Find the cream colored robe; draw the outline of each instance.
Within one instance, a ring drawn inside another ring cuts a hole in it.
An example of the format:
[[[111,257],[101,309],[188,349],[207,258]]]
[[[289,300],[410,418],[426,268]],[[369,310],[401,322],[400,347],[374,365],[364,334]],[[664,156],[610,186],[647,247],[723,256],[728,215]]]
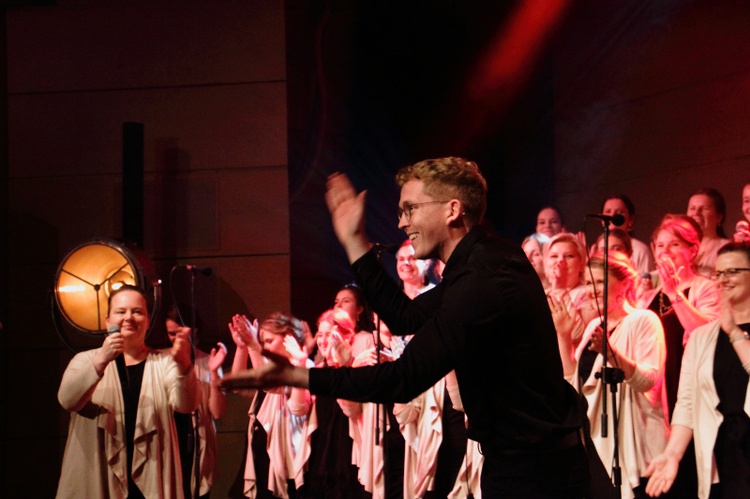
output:
[[[611,334],[610,343],[615,350],[636,362],[636,370],[632,377],[619,385],[617,399],[619,419],[619,459],[622,472],[622,498],[631,498],[652,459],[663,452],[669,436],[664,368],[666,357],[666,350],[663,329],[658,316],[649,310],[636,309],[627,315]],[[611,474],[614,452],[611,397],[607,392],[607,403],[609,419],[609,431],[607,439],[601,437],[602,394],[603,384],[595,375],[601,370],[603,358],[600,353],[596,359],[589,377],[581,387],[577,387],[587,400],[592,441],[607,472]],[[577,360],[601,320],[596,319],[588,325],[576,354]],[[577,372],[572,381],[574,385],[578,377]]]
[[[482,499],[481,486],[481,474],[484,461],[484,457],[481,453],[478,442],[469,439],[467,442],[467,451],[457,477],[454,488],[448,496],[448,499],[465,499],[471,493],[475,499]]]
[[[699,498],[705,499],[709,497],[712,483],[718,483],[719,479],[713,451],[719,427],[724,418],[717,408],[719,401],[713,376],[715,350],[720,328],[719,321],[714,321],[694,330],[684,351],[677,401],[671,425],[679,425],[692,429],[695,448]],[[744,410],[750,416],[750,382],[746,391]]]
[[[253,414],[254,399],[249,412],[248,437],[248,446],[244,479],[244,496],[253,498],[258,495],[256,475],[252,450],[253,427],[255,419],[262,425],[267,435],[267,450],[269,458],[268,488],[275,496],[285,499],[289,498],[287,480],[294,480],[296,487],[301,487],[304,482],[304,474],[311,450],[311,435],[317,428],[317,418],[314,406],[314,397],[312,397],[310,410],[306,416],[293,416],[289,409],[286,388],[277,391],[267,393],[257,413]],[[301,442],[297,451],[294,451],[292,443],[292,425],[296,425],[300,432]]]
[[[78,353],[70,362],[63,376],[58,393],[58,399],[63,408],[71,412],[68,437],[56,497],[76,499],[106,497],[111,499],[126,498],[128,489],[127,476],[124,407],[122,392],[115,362],[110,362],[100,379],[92,362],[99,349]],[[183,498],[183,491],[179,449],[173,415],[173,411],[189,413],[196,409],[199,399],[197,378],[192,370],[185,375],[180,375],[177,365],[168,353],[152,351],[146,357],[136,421],[132,467],[133,480],[145,496],[151,498]]]
[[[394,411],[396,418],[399,422],[405,442],[404,471],[404,499],[411,499],[423,497],[427,491],[434,490],[434,477],[437,466],[437,456],[442,440],[443,431],[442,418],[445,390],[445,377],[434,385],[409,403],[401,405],[398,412]]]
[[[198,430],[200,458],[200,487],[199,496],[209,493],[214,481],[215,471],[218,458],[218,451],[216,433],[216,425],[209,408],[210,386],[210,371],[208,366],[209,356],[203,352],[196,350],[196,359],[195,372],[199,382],[201,398],[200,400]],[[194,477],[191,490],[196,486]],[[195,428],[195,416],[192,422]]]

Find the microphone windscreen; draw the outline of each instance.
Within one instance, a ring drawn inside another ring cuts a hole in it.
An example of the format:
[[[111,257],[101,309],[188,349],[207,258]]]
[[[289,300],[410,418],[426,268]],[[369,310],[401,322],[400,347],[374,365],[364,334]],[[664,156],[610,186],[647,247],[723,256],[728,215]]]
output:
[[[612,224],[618,227],[622,226],[625,222],[625,216],[621,214],[617,213],[612,216]]]
[[[107,328],[107,332],[108,334],[120,332],[121,328],[119,324],[112,324]]]

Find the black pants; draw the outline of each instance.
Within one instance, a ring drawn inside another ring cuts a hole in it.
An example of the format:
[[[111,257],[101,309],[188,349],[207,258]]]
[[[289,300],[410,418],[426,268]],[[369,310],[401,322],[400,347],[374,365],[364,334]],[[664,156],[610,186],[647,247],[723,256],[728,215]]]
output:
[[[580,443],[574,446],[562,449],[549,451],[509,453],[491,453],[485,457],[481,478],[482,497],[486,499],[505,498],[548,499],[580,499],[587,495],[589,480],[588,460],[584,446]]]

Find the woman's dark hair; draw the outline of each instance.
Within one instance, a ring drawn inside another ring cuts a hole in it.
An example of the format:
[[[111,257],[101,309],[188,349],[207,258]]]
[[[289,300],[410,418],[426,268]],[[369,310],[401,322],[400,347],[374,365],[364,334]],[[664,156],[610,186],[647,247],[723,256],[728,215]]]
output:
[[[193,310],[191,306],[187,304],[179,304],[175,303],[167,311],[165,319],[170,319],[182,327],[189,327],[198,331],[203,331],[201,316],[196,311],[195,318],[195,328],[193,328]]]
[[[560,209],[557,207],[553,205],[546,205],[538,210],[537,209],[537,214],[534,221],[536,227],[536,222],[538,219],[539,215],[543,210],[550,209],[554,210],[557,214],[560,221],[562,227],[565,227],[565,220],[563,215]]]
[[[744,253],[750,263],[750,243],[745,241],[741,242],[736,242],[732,241],[732,242],[727,243],[720,248],[717,254],[720,255],[733,252],[737,252]]]
[[[348,283],[339,289],[337,293],[346,290],[350,291],[353,295],[356,303],[358,307],[362,307],[363,311],[356,320],[357,322],[356,327],[356,331],[372,331],[374,327],[372,313],[367,303],[362,290],[356,283]]]
[[[623,194],[617,194],[606,197],[602,203],[601,209],[600,211],[604,212],[604,206],[606,202],[612,199],[616,199],[622,201],[626,207],[628,211],[628,213],[631,217],[635,216],[636,212],[635,206],[631,199],[627,195]]]
[[[717,234],[720,238],[727,238],[726,234],[724,231],[723,226],[726,216],[726,204],[723,195],[717,190],[713,188],[699,188],[692,193],[690,197],[697,195],[704,195],[710,198],[714,206],[715,211],[721,216],[716,228]]]

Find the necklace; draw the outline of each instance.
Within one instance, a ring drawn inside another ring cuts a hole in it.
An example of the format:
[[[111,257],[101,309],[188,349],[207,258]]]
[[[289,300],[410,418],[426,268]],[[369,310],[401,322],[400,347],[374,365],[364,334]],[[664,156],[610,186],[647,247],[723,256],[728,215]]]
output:
[[[665,294],[660,289],[659,294],[659,314],[661,318],[668,314],[674,309],[671,303],[665,304]]]

